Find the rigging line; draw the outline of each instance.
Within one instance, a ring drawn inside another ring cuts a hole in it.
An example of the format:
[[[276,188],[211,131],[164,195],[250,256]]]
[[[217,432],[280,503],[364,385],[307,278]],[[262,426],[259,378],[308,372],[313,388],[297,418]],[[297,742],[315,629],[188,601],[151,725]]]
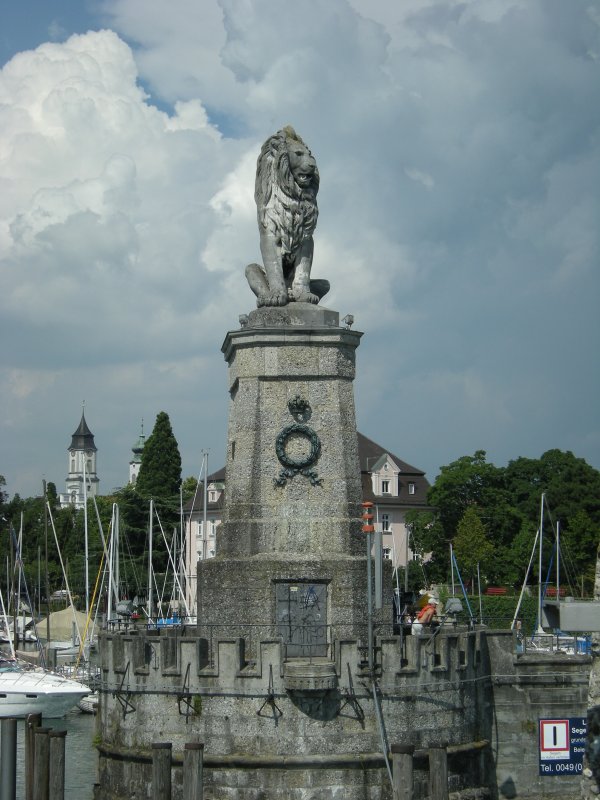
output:
[[[203,458],[195,489],[189,514],[187,519],[191,520],[192,515],[195,508],[196,501],[198,494],[200,483],[205,467],[205,462]],[[204,449],[200,452],[204,455]]]
[[[75,608],[73,599],[68,580],[68,577],[65,569],[59,544],[51,508],[49,502],[47,502],[47,506],[52,529],[62,570],[65,583],[72,612],[73,619],[79,640],[81,641],[81,634],[75,613]]]
[[[557,525],[557,521],[555,520],[549,505],[546,493],[543,493],[543,500],[551,525],[551,527],[555,542],[557,539],[556,531]],[[567,584],[572,591],[575,585],[575,565],[569,553],[568,555],[571,560],[570,568],[572,569],[573,583],[567,577]],[[561,555],[565,555],[566,551],[561,547],[559,551]],[[569,565],[565,565],[565,572],[568,576]]]
[[[571,594],[574,595],[576,591],[575,569],[575,565],[568,548],[561,546],[560,551],[562,557],[561,564],[563,567],[565,575],[565,582],[566,582]]]
[[[171,550],[167,541],[162,524],[157,511],[156,513],[157,518],[164,542],[167,549],[168,557],[174,572],[174,579],[177,584],[182,600],[183,600],[187,617],[191,616],[179,579],[177,575],[177,570],[174,563]],[[165,586],[166,584],[166,573],[165,575]]]
[[[418,554],[418,563],[421,570],[423,581],[423,586],[429,586],[428,577],[425,568],[425,564],[422,552],[423,548],[422,543],[418,542],[411,524],[411,533],[415,550],[415,551],[420,550]]]
[[[560,551],[563,558],[563,562],[565,566],[566,580],[567,584],[573,595],[578,591],[576,579],[577,569],[576,571],[576,566],[569,543],[564,541],[564,538],[561,537],[561,547]]]
[[[28,606],[33,610],[33,605],[29,593],[21,552],[21,547],[23,531],[23,513],[21,513],[20,533],[18,541],[12,524],[10,524],[10,532],[15,552],[15,571],[19,565],[19,593],[16,600],[14,600],[15,612],[15,621],[13,624],[13,640],[18,636],[16,620],[18,617],[18,605],[20,601],[21,574],[23,576],[23,580]],[[32,612],[33,624],[37,648],[39,652],[42,665],[46,667],[46,661],[45,656],[37,630],[34,613]],[[14,577],[13,575],[12,588],[14,592]]]
[[[550,582],[549,578],[552,570],[554,559],[555,548],[553,548],[551,552],[551,556],[547,571],[546,577],[543,586],[541,598],[543,603],[544,599],[545,600],[547,592],[547,588]],[[539,617],[539,613],[540,609],[538,607],[538,611],[536,614],[535,626],[534,627],[536,631],[541,626],[541,620]],[[535,631],[532,635],[531,642],[535,639],[536,634]]]
[[[528,565],[517,604],[510,629],[513,630],[518,616],[525,591],[525,589],[534,558],[535,552],[540,534],[540,530],[538,527],[536,534]]]
[[[166,570],[163,582],[162,590],[160,592],[159,590],[153,565],[150,565],[154,580],[154,584],[159,600],[159,609],[160,619],[164,622],[164,617],[162,613],[164,596],[166,585]],[[151,508],[156,516],[162,536],[166,540],[158,512],[156,508],[155,502]],[[153,536],[153,518],[150,525],[151,529],[150,536]]]
[[[91,619],[101,574],[103,577],[103,565],[105,556],[103,552],[100,564],[97,574],[91,601],[88,615],[86,620],[86,624],[82,640],[81,640],[78,654],[75,666],[75,669],[78,669],[81,658],[84,653],[86,639],[89,626]]]
[[[454,564],[463,593],[464,598],[468,609],[471,622],[473,622],[473,615],[472,611],[464,585],[462,579],[456,558],[454,551],[453,550],[452,555]]]
[[[9,625],[3,598],[2,591],[0,585],[0,608],[6,629],[12,659],[16,660],[16,655],[14,647],[13,638],[9,634]]]
[[[570,565],[565,565],[565,571],[567,574],[567,583],[573,594],[576,593],[573,591],[576,586],[576,578],[575,565],[569,552],[569,557],[571,561]],[[542,493],[543,500],[551,525],[555,542],[557,539],[556,531],[557,523],[549,506],[546,493]],[[569,568],[572,569],[572,583],[569,579],[568,574]],[[564,556],[566,551],[561,547],[559,553]]]
[[[129,565],[133,574],[133,578],[136,590],[136,594],[140,594],[141,581],[137,571],[136,562],[131,550],[131,544],[128,537],[127,528],[125,527],[123,534],[124,543],[127,550],[127,554],[129,559]],[[142,557],[143,559],[145,555],[145,550]],[[120,589],[117,586],[117,591]]]

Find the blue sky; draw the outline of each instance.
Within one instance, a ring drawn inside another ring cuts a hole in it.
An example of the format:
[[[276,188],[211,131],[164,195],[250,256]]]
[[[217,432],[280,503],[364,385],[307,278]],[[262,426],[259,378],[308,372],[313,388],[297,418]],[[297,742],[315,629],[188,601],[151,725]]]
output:
[[[199,473],[202,450],[209,450],[209,470],[224,464],[227,415],[226,367],[219,349],[226,333],[254,304],[243,275],[245,265],[259,258],[253,191],[256,158],[263,140],[285,124],[293,124],[317,157],[321,177],[313,275],[331,280],[326,306],[354,316],[362,338],[355,389],[359,430],[435,478],[441,465],[482,448],[498,466],[522,455],[536,458],[552,447],[569,450],[600,468],[599,324],[600,10],[581,0],[304,0],[300,4],[274,0],[104,0],[96,2],[0,2],[0,403],[0,468],[10,493],[37,494],[43,478],[64,489],[67,449],[85,403],[87,421],[96,438],[101,492],[123,484],[142,417],[148,434],[159,410],[168,412],[182,453],[184,476]]]

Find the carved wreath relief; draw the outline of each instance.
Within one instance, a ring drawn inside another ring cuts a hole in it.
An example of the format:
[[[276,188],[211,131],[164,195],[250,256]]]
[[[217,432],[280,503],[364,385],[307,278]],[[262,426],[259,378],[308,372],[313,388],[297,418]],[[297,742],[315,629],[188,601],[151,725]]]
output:
[[[288,402],[288,409],[296,421],[283,429],[277,437],[275,445],[277,458],[283,467],[278,477],[274,479],[275,486],[285,486],[288,480],[300,474],[308,478],[313,486],[321,485],[322,481],[315,470],[310,469],[318,460],[321,450],[321,444],[318,436],[312,428],[305,424],[309,417],[311,409],[309,403],[298,395]],[[296,444],[296,452],[293,451]]]

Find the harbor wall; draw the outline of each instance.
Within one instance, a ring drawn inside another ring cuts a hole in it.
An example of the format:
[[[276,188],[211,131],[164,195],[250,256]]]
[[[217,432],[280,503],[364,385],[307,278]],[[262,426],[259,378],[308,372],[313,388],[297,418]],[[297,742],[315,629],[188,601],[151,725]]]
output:
[[[297,663],[292,670],[279,639],[210,639],[191,628],[103,633],[101,643],[102,683],[100,693],[99,784],[94,795],[99,800],[144,800],[150,796],[152,743],[169,742],[173,745],[173,800],[181,797],[181,766],[184,743],[201,740],[205,746],[205,800],[266,800],[284,796],[293,800],[391,800],[391,794],[375,701],[363,640],[335,639],[328,662]],[[462,632],[450,629],[433,638],[389,636],[376,638],[377,693],[388,744],[409,744],[415,747],[415,799],[427,797],[428,749],[447,746],[451,798],[576,798],[578,790],[578,776],[538,776],[538,719],[584,716],[590,659],[584,656],[518,655],[512,633],[487,631]]]

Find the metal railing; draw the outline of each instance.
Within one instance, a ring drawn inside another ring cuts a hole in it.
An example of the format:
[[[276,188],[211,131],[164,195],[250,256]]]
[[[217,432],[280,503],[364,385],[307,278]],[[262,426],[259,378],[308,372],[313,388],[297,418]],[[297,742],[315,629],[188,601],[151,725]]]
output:
[[[540,634],[536,633],[532,635],[517,634],[516,640],[517,642],[516,648],[518,653],[526,653],[530,654],[537,653],[561,653],[567,655],[591,655],[592,651],[591,635],[547,634]]]

